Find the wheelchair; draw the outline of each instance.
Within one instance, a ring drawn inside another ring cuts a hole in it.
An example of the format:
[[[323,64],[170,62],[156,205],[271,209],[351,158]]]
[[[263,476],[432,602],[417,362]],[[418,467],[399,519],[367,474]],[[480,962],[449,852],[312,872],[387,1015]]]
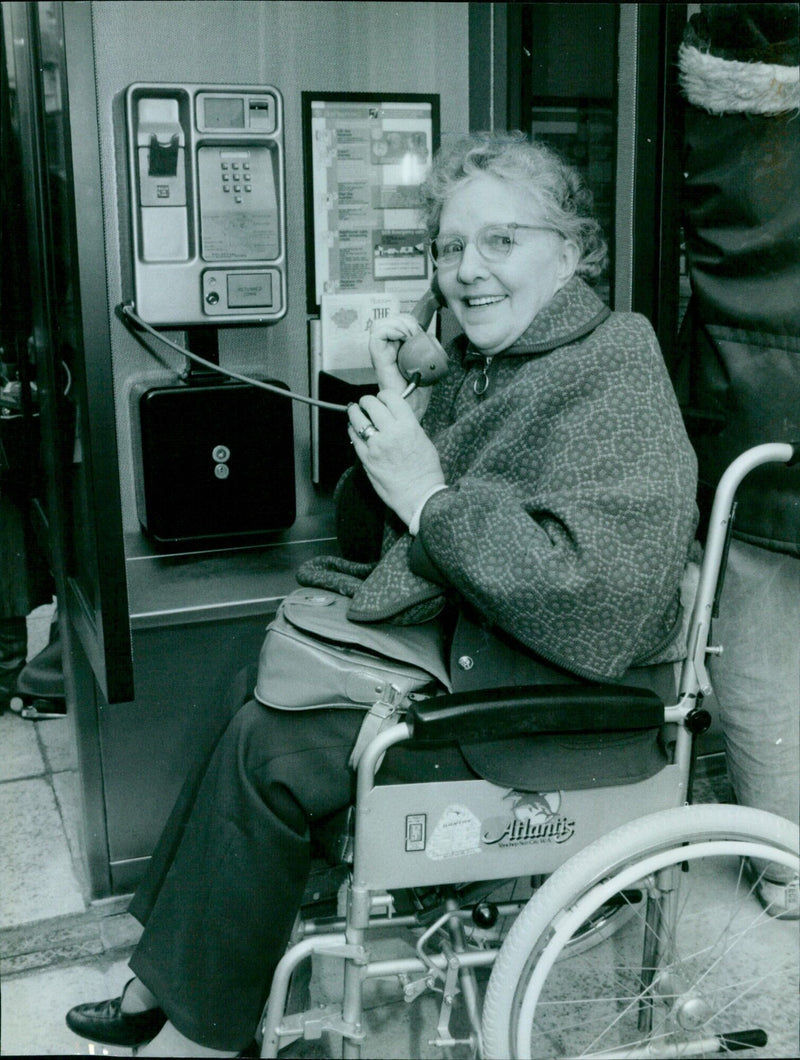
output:
[[[424,994],[434,998],[435,1035],[427,1043],[451,1055],[507,1060],[511,1057],[689,1057],[744,1050],[771,1057],[799,1055],[797,925],[770,917],[756,894],[760,867],[769,861],[798,872],[797,827],[769,813],[731,805],[690,805],[695,739],[711,722],[702,700],[711,693],[706,657],[723,649],[709,644],[738,485],[749,471],[768,462],[792,463],[800,459],[800,447],[776,442],[749,449],[733,462],[719,482],[691,614],[676,703],[665,705],[652,693],[619,686],[540,686],[443,695],[412,703],[402,721],[374,737],[358,763],[353,849],[335,917],[301,917],[277,969],[259,1030],[262,1056],[274,1056],[291,1044],[291,1056],[315,1055],[313,1042],[339,1046],[344,1057],[374,1056],[365,1040],[365,987],[373,980],[390,981],[409,1004]],[[386,750],[405,741],[512,737],[521,733],[629,733],[655,725],[669,735],[670,754],[654,775],[631,784],[537,793],[511,791],[485,780],[382,785],[375,780]],[[342,994],[329,1003],[291,1013],[292,983],[312,955],[342,962]],[[407,953],[381,958],[373,941],[401,929],[414,941]]]

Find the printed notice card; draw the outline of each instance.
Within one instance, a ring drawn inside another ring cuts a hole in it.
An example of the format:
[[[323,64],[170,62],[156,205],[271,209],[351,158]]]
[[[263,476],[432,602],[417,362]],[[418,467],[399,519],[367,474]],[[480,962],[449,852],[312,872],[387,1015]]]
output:
[[[327,371],[371,367],[368,349],[370,331],[375,321],[400,312],[400,300],[398,295],[381,293],[354,293],[350,294],[322,294],[321,299],[321,369]]]

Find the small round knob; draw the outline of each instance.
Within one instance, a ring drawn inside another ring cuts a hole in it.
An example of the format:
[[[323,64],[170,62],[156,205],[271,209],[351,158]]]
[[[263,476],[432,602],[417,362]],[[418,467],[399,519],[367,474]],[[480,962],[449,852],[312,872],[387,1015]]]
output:
[[[480,901],[474,908],[472,914],[472,918],[477,927],[487,929],[492,928],[497,922],[499,915],[498,907],[493,903],[486,901]]]
[[[686,716],[684,723],[687,729],[694,735],[699,735],[704,733],[711,727],[712,719],[710,712],[706,709],[697,707]]]

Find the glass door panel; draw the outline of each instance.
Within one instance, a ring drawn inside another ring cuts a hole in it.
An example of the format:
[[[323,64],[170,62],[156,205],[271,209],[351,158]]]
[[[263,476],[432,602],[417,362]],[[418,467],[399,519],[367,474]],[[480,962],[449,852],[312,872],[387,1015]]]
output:
[[[588,4],[538,3],[521,5],[523,61],[522,72],[523,111],[529,132],[555,147],[565,158],[579,169],[593,193],[596,213],[608,240],[610,261],[614,258],[614,189],[616,146],[615,106],[617,66],[616,62],[619,27],[618,4]],[[607,301],[610,296],[611,265],[597,283],[598,293]]]
[[[108,703],[133,699],[131,646],[122,531],[106,287],[101,188],[96,117],[90,5],[44,2],[3,4],[13,31],[15,102],[26,183],[24,205],[28,229],[33,330],[29,351],[35,367],[42,413],[42,448],[47,488],[39,508],[45,533],[52,546],[59,601],[68,614],[70,632],[77,635]],[[70,122],[70,93],[76,101],[74,121]]]
[[[508,6],[509,113],[520,116],[520,127],[552,144],[581,171],[594,196],[596,213],[609,243],[609,269],[597,284],[598,292],[615,309],[640,311],[652,321],[668,361],[677,334],[679,253],[678,203],[680,116],[675,79],[677,48],[686,10],[683,4],[529,3]]]

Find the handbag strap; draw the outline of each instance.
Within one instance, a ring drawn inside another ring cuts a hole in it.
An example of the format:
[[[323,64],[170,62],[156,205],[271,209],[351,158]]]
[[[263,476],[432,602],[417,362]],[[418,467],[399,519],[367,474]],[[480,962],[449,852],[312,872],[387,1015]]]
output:
[[[379,734],[399,721],[406,708],[407,698],[393,684],[370,709],[365,715],[361,725],[353,748],[348,761],[349,767],[355,771],[358,767],[359,761],[369,743]]]

